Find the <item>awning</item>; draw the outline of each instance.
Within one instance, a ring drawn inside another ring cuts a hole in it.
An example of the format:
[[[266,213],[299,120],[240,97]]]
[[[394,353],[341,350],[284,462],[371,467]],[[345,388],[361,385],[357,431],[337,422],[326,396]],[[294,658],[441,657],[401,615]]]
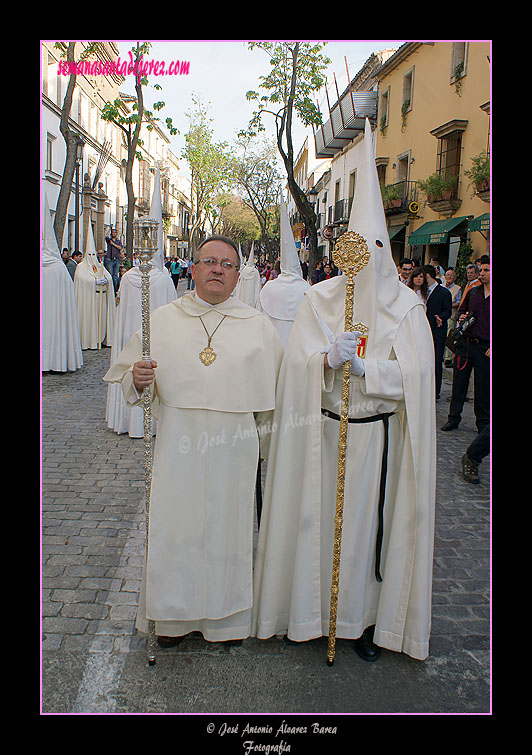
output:
[[[405,227],[404,223],[403,225],[392,226],[388,228],[389,239],[391,240],[400,232],[405,228]]]
[[[490,213],[486,213],[470,221],[469,226],[470,230],[475,231],[490,231]]]
[[[454,228],[462,222],[468,220],[466,215],[461,217],[443,220],[426,222],[412,234],[408,238],[408,243],[410,246],[428,244],[439,244],[447,242],[448,233]]]

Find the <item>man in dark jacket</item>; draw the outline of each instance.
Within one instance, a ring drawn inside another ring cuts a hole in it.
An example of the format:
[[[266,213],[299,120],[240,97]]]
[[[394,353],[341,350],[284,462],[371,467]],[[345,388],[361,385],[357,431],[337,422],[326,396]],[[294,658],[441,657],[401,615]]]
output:
[[[435,377],[436,399],[440,399],[443,360],[447,330],[447,322],[452,313],[452,297],[449,290],[436,279],[436,271],[433,265],[425,265],[423,269],[427,275],[428,291],[428,297],[426,307],[426,313],[432,333],[435,352]]]

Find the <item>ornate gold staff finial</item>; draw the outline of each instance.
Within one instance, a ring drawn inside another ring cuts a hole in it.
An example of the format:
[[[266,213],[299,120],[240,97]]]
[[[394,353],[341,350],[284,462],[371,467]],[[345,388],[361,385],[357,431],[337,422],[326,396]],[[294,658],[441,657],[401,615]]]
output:
[[[150,290],[149,275],[152,265],[152,259],[157,249],[158,220],[144,217],[134,221],[134,250],[138,252],[140,261],[139,270],[141,274],[142,341],[142,360],[151,363],[150,348]],[[152,429],[151,406],[151,391],[145,387],[142,395],[144,416],[145,488],[146,503],[145,507],[146,519],[146,563],[148,550],[150,500],[152,469]],[[148,662],[152,667],[156,662],[156,640],[155,621],[148,620]]]
[[[327,665],[331,667],[334,663],[336,638],[336,626],[342,531],[347,439],[351,364],[349,360],[342,365],[342,379],[340,425],[338,448],[338,464],[336,506],[331,591]],[[353,231],[348,231],[341,236],[336,243],[332,256],[333,261],[346,277],[346,285],[344,331],[353,331],[354,277],[369,263],[370,255],[366,241],[362,236]]]

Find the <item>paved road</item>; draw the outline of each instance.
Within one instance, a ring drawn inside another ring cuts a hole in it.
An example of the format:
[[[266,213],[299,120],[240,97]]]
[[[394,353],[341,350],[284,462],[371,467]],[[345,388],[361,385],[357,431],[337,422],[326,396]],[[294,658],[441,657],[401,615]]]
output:
[[[105,422],[106,385],[101,380],[109,365],[110,349],[83,352],[84,366],[75,373],[42,375],[42,590],[42,713],[189,713],[216,714],[211,744],[233,743],[235,753],[245,751],[243,741],[259,742],[259,735],[246,727],[246,715],[235,718],[239,733],[224,732],[232,714],[276,714],[304,714],[321,715],[330,714],[361,713],[490,713],[490,499],[489,458],[480,467],[481,483],[473,486],[462,479],[460,457],[475,434],[472,405],[467,403],[461,428],[451,433],[438,432],[438,473],[431,654],[424,663],[385,650],[375,665],[359,660],[348,641],[338,640],[335,667],[326,667],[326,638],[289,647],[276,637],[266,641],[248,639],[237,649],[203,641],[199,635],[187,638],[178,649],[159,650],[156,667],[147,666],[144,639],[136,635],[134,627],[144,547],[143,441],[109,431]],[[304,739],[279,730],[277,718],[263,741],[293,743],[292,753]],[[446,369],[441,400],[436,404],[440,428],[447,415],[450,371]],[[306,715],[307,734],[325,741],[330,734],[315,734]],[[208,718],[201,722],[201,732],[207,731]],[[341,725],[346,728],[348,719],[341,717]]]

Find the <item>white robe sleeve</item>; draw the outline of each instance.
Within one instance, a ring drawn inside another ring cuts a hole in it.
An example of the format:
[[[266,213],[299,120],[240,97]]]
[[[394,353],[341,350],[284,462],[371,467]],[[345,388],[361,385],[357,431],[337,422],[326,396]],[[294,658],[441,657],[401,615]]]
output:
[[[398,401],[404,399],[404,391],[402,375],[398,361],[394,358],[389,360],[367,359],[364,360],[365,368],[365,374],[364,378],[361,382],[361,389],[364,394],[371,396],[376,396]]]

